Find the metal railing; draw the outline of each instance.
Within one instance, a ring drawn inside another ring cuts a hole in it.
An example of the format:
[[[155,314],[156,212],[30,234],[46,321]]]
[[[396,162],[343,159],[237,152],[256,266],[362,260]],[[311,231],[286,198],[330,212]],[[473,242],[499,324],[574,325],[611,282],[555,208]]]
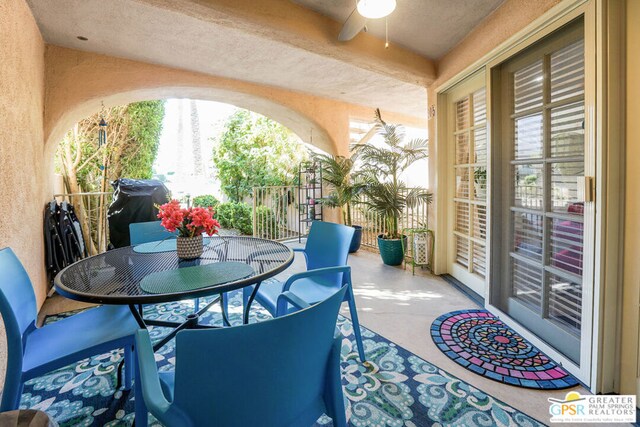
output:
[[[301,234],[299,227],[299,206],[297,198],[297,186],[267,186],[253,189],[253,236],[281,241],[298,238]],[[79,218],[89,255],[94,255],[105,251],[109,242],[109,231],[107,219],[107,210],[113,198],[113,192],[88,192],[87,193],[57,194],[53,196],[58,202],[67,201],[73,205]],[[370,211],[363,204],[355,204],[352,208],[352,223],[363,227],[362,246],[377,249],[377,239],[378,235],[386,232],[384,222],[380,216]],[[424,228],[428,222],[428,206],[425,202],[414,207],[407,208],[400,218],[399,229]]]
[[[269,186],[253,188],[253,236],[279,241],[293,239],[300,236],[299,223],[299,205],[297,199],[297,186]]]
[[[301,233],[298,222],[299,216],[299,205],[297,199],[297,186],[270,186],[270,187],[253,188],[253,236],[277,240],[285,240],[299,237]],[[367,209],[362,203],[352,205],[352,221],[354,225],[359,225],[363,227],[362,245],[371,248],[377,249],[377,239],[378,235],[386,232],[383,218]],[[428,220],[428,205],[424,202],[414,207],[407,208],[400,218],[399,225],[400,229],[413,229],[426,227]],[[407,194],[411,189],[406,189]]]
[[[107,210],[113,198],[113,192],[83,192],[85,193],[59,194],[54,194],[54,199],[59,202],[66,201],[72,204],[78,217],[89,256],[98,254],[106,251],[109,240],[109,231],[107,219]]]
[[[515,190],[515,196],[516,206],[532,209],[541,209],[543,205],[544,196],[543,195],[543,188],[536,185],[516,185]]]
[[[539,210],[545,207],[545,200],[544,188],[538,185],[516,185],[515,190],[515,205],[519,207]],[[552,209],[561,209],[572,203],[576,202],[578,198],[576,183],[569,184],[563,183],[565,185],[555,184],[550,190]]]
[[[300,236],[298,219],[297,186],[275,186],[269,187],[253,188],[253,235],[259,237],[275,240],[287,240],[296,238]],[[87,249],[89,255],[94,255],[106,251],[109,240],[109,230],[107,218],[108,207],[113,199],[113,192],[85,192],[81,193],[70,193],[56,194],[52,196],[59,202],[66,201],[73,205],[80,222]]]

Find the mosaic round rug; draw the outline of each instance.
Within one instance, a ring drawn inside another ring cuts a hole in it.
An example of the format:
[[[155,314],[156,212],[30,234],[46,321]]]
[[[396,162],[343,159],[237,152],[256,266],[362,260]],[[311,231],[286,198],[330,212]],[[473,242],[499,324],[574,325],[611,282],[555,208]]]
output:
[[[579,385],[578,380],[537,348],[487,310],[474,309],[450,312],[438,317],[431,326],[431,336],[436,345],[451,359],[473,372],[496,381],[516,386],[538,389],[562,389]]]

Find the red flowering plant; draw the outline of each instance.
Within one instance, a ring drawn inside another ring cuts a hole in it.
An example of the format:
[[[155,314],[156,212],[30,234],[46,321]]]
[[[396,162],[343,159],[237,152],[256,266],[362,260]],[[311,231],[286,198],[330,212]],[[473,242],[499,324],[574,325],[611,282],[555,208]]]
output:
[[[178,231],[179,237],[194,237],[206,233],[211,236],[217,233],[220,226],[219,222],[214,218],[215,212],[213,208],[209,207],[206,208],[202,207],[182,208],[177,200],[173,200],[160,206],[157,217],[161,219],[161,225],[171,233]]]

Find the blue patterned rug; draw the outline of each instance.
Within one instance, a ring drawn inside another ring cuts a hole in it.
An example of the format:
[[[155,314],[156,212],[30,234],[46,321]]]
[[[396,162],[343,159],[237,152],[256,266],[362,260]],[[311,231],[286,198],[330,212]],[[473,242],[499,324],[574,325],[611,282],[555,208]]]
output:
[[[340,315],[338,326],[345,337],[342,349],[343,384],[349,424],[355,427],[487,426],[544,426],[540,422],[475,388],[369,330],[362,328],[365,351],[369,362],[366,366],[359,362],[353,339],[353,329],[350,321]],[[122,358],[122,352],[115,351],[90,358],[26,382],[20,407],[44,410],[62,426],[130,426],[134,417],[133,393],[115,389],[117,364]],[[188,303],[170,303],[145,307],[145,317],[166,320],[180,320],[193,309]],[[173,340],[155,354],[160,370],[171,370],[175,362]],[[231,300],[230,319],[235,325],[241,322],[241,300],[238,292]],[[211,324],[221,324],[220,307],[216,305],[201,320]],[[256,304],[252,312],[252,321],[259,321],[271,317]],[[151,328],[152,339],[160,339],[168,330],[164,328]],[[331,421],[325,417],[317,421],[316,427],[331,426]],[[71,312],[46,318],[47,323],[55,321]],[[155,426],[160,425],[150,416],[150,422]]]
[[[552,390],[572,387],[579,384],[578,380],[541,351],[487,310],[478,309],[456,311],[444,314],[434,321],[431,328],[431,334],[435,344],[451,359],[473,372],[499,382],[527,388]]]

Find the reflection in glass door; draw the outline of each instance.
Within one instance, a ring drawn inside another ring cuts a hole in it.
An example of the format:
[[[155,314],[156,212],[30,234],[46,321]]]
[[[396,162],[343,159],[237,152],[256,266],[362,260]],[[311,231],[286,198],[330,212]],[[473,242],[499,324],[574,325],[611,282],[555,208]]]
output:
[[[581,26],[564,39],[556,39],[545,48],[539,48],[530,53],[503,65],[501,79],[503,98],[509,107],[503,118],[508,124],[505,141],[510,141],[505,148],[506,165],[509,169],[508,199],[503,204],[503,217],[509,224],[506,250],[502,250],[507,267],[502,278],[503,294],[502,309],[575,363],[580,364],[580,340],[582,324],[584,228],[584,200],[580,193],[584,181],[585,161],[584,43]]]

